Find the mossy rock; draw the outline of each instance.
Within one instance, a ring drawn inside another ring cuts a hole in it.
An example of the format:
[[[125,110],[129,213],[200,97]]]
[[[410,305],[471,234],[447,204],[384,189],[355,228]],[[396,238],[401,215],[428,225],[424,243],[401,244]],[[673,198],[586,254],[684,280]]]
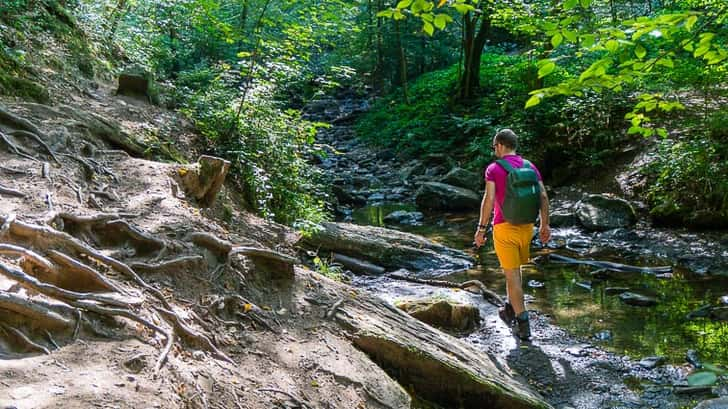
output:
[[[31,99],[42,104],[46,104],[50,102],[50,94],[46,88],[35,82],[8,74],[0,72],[0,94],[14,96]]]
[[[444,299],[428,299],[422,300],[403,301],[396,303],[396,306],[415,318],[428,324],[442,329],[460,332],[467,332],[476,328],[480,321],[480,317],[479,310],[474,305],[460,303]]]

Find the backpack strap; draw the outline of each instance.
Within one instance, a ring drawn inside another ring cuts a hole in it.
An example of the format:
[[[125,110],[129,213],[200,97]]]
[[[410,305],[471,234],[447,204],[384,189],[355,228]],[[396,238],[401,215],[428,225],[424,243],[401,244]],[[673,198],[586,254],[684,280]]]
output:
[[[497,165],[498,164],[508,172],[506,173],[510,173],[515,170],[514,169],[511,164],[507,161],[503,159],[498,159],[500,160],[496,160]]]

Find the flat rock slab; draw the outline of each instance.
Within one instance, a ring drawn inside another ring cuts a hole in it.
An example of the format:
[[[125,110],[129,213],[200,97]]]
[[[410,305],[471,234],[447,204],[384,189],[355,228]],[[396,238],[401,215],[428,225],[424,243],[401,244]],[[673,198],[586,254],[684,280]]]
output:
[[[397,379],[400,384],[409,386],[420,396],[445,407],[506,409],[551,408],[538,394],[516,380],[508,373],[495,364],[487,354],[460,340],[437,330],[411,317],[392,305],[366,294],[360,294],[345,301],[335,315],[337,322],[350,333],[353,343]]]
[[[480,318],[479,310],[476,306],[443,299],[424,299],[399,302],[395,305],[415,318],[428,324],[440,328],[458,331],[468,331],[473,329],[479,324]]]

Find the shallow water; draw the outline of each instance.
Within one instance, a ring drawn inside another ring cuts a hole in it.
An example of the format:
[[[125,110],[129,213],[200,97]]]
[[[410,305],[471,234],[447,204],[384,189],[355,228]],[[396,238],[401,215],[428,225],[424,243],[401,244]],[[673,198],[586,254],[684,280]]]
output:
[[[683,269],[675,269],[672,278],[657,278],[653,275],[634,273],[612,273],[605,279],[593,279],[590,274],[594,267],[549,263],[528,265],[524,270],[523,281],[529,309],[534,309],[551,316],[555,324],[578,336],[612,351],[638,359],[651,355],[665,356],[671,364],[684,364],[687,349],[696,349],[703,362],[728,364],[728,324],[705,319],[687,320],[685,315],[703,305],[714,302],[721,296],[728,294],[728,276],[702,276]],[[505,283],[490,242],[477,252],[471,245],[478,214],[427,216],[422,226],[388,226],[422,235],[440,243],[465,251],[475,256],[478,261],[473,269],[446,277],[454,282],[477,278],[501,294],[505,294]],[[646,257],[616,248],[601,248],[597,256],[580,255],[565,249],[554,250],[532,249],[534,257],[552,252],[577,258],[591,258],[633,265],[656,266],[678,264],[670,260]],[[386,207],[372,206],[354,211],[353,218],[355,223],[383,226],[383,216],[394,210],[415,210],[410,206],[391,205]],[[655,297],[659,304],[653,307],[638,307],[624,304],[617,295],[607,295],[605,290],[610,287],[628,287],[630,291]],[[566,239],[579,235],[578,229],[554,230],[554,236]],[[417,294],[401,294],[402,298]]]

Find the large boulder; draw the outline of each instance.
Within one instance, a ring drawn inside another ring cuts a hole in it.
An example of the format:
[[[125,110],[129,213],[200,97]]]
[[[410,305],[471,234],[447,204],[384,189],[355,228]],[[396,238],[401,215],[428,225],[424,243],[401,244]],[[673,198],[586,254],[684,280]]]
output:
[[[615,198],[604,195],[591,194],[582,199],[576,206],[576,215],[583,226],[590,230],[599,231],[609,230],[622,227],[629,227],[635,224],[637,220],[635,210],[629,202],[623,199]]]
[[[434,275],[439,275],[454,271],[470,268],[474,262],[472,258],[463,252],[438,244],[416,235],[386,228],[340,223],[327,222],[320,225],[320,229],[314,232],[308,237],[303,237],[303,244],[309,248],[330,251],[372,263],[384,267],[388,270],[395,270],[403,268],[416,272],[422,272]]]
[[[398,302],[396,306],[415,318],[428,324],[442,329],[451,330],[459,332],[466,332],[475,329],[479,323],[480,317],[478,308],[471,304],[465,304],[443,299],[425,299],[423,300],[411,300]]]
[[[416,193],[415,200],[418,207],[422,209],[459,211],[466,210],[472,211],[478,209],[480,205],[481,198],[475,191],[437,182],[423,182]]]
[[[141,67],[131,67],[119,74],[116,94],[134,97],[150,102],[152,102],[153,89],[153,75],[148,71]]]
[[[336,322],[348,331],[353,343],[382,367],[389,369],[389,373],[403,385],[407,385],[418,395],[443,407],[452,408],[484,408],[501,409],[553,408],[535,392],[513,378],[511,373],[493,360],[486,353],[459,339],[432,328],[382,300],[364,293],[345,300],[334,315]]]
[[[482,188],[484,181],[483,175],[457,167],[449,171],[446,175],[441,178],[440,182],[450,185],[460,187],[471,190],[477,190]]]

